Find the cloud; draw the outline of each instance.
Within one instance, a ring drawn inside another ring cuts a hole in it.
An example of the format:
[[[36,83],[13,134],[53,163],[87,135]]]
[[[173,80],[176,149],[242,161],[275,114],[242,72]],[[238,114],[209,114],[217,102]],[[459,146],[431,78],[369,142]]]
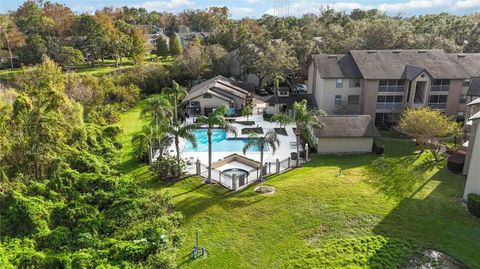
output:
[[[251,4],[260,2],[260,0],[244,0],[248,3]]]
[[[150,11],[152,10],[161,11],[176,11],[184,9],[191,8],[195,7],[195,2],[188,0],[171,0],[169,1],[148,1],[135,5],[135,7],[141,7],[146,9]]]
[[[250,16],[250,17],[254,15],[255,15],[255,10],[251,8],[241,7],[228,7],[230,12],[231,13],[233,17],[238,18]]]
[[[480,0],[461,0],[456,2],[455,7],[461,9],[477,7],[480,7]]]
[[[320,9],[327,6],[339,11],[350,11],[356,9],[366,10],[373,9],[378,9],[385,12],[399,13],[400,12],[415,12],[419,10],[446,11],[452,11],[469,8],[480,7],[480,0],[415,0],[391,2],[381,2],[377,4],[364,4],[359,2],[351,1],[338,2],[330,1],[332,2],[316,0],[299,0],[290,2],[289,13],[293,16],[300,16],[307,13],[318,13]],[[271,8],[264,13],[273,15],[275,9]]]

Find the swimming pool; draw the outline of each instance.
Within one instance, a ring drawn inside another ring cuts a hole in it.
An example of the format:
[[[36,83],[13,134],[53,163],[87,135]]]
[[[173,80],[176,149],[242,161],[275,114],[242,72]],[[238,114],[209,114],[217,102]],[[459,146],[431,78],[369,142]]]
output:
[[[247,142],[249,138],[235,138],[227,139],[227,134],[225,130],[219,129],[214,129],[212,133],[212,152],[231,152],[242,153],[243,147]],[[193,148],[192,144],[187,141],[183,151],[188,152],[208,152],[208,137],[206,129],[198,129],[193,131],[197,141],[197,148]],[[260,149],[257,147],[253,147],[248,150],[248,152],[260,152]]]

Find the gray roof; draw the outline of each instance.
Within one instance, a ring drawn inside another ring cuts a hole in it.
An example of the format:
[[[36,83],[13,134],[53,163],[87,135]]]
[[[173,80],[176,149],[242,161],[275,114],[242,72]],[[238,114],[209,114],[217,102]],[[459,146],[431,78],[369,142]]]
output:
[[[451,59],[457,62],[469,75],[469,77],[480,77],[480,53],[460,53],[462,54],[455,53],[451,53],[447,55]]]
[[[437,49],[429,50],[351,50],[350,52],[364,79],[401,79],[407,65],[415,66],[424,69],[435,79],[464,79],[470,77],[468,73],[455,61],[452,61],[450,57],[443,50]]]
[[[291,94],[287,97],[280,96],[277,98],[275,98],[275,95],[270,96],[265,99],[265,102],[271,104],[275,104],[278,100],[278,104],[282,104],[287,105],[288,108],[291,108],[295,102],[299,102],[303,100],[307,100],[307,107],[310,108],[318,108],[315,96],[312,94],[303,94],[289,93]]]
[[[423,68],[415,66],[409,65],[407,65],[404,70],[403,75],[402,73],[402,78],[407,80],[411,81],[418,77],[421,73],[425,72],[427,71]]]
[[[324,127],[319,129],[315,129],[314,133],[316,137],[322,138],[326,138],[367,137],[379,137],[380,135],[372,120],[370,115],[353,115],[351,116],[328,116],[320,117],[320,121],[323,123]]]
[[[479,96],[480,98],[480,78],[475,78],[471,80],[468,91],[467,90],[467,95],[472,96]]]
[[[312,58],[317,68],[318,72],[322,78],[362,78],[362,75],[359,70],[354,60],[350,54],[340,55],[317,54],[312,56]]]
[[[236,96],[243,99],[247,99],[249,93],[248,91],[237,86],[234,81],[220,75],[193,86],[185,97],[183,101],[187,101],[202,95],[207,92],[212,94],[216,96],[222,96],[231,100],[230,96]]]
[[[471,106],[480,104],[480,98],[478,98],[476,99],[471,102],[467,104],[467,106]]]

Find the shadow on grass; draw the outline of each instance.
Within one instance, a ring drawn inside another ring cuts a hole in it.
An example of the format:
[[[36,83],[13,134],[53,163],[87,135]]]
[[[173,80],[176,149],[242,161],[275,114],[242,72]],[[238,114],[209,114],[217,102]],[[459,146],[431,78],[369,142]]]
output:
[[[480,238],[480,220],[469,215],[463,206],[459,203],[465,183],[464,177],[453,174],[443,166],[435,174],[424,180],[423,184],[416,186],[409,196],[402,199],[398,204],[372,231],[376,234],[389,238],[405,240],[415,242],[411,247],[411,255],[419,255],[422,250],[435,250],[440,251],[474,268],[480,268],[480,261],[477,256],[480,243],[476,238]],[[383,252],[388,253],[393,257],[398,256],[396,264],[397,268],[404,268],[412,257],[399,256],[394,253],[401,253],[401,250],[393,248],[379,251],[372,257],[372,261]],[[432,162],[426,159],[415,168],[417,172],[432,170]],[[411,183],[402,183],[395,180],[396,184],[407,184],[410,188]],[[460,265],[453,268],[469,268],[466,266]],[[446,268],[440,264],[438,268]],[[438,164],[433,163],[433,168]]]

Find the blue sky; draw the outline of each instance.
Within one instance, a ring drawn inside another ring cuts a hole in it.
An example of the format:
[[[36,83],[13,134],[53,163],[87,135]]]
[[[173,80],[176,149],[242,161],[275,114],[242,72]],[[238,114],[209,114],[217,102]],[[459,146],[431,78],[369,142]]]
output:
[[[331,0],[290,0],[290,14],[297,16],[306,13],[317,13],[321,7],[327,5],[336,9],[348,12],[355,8],[366,9],[377,8],[390,14],[401,14],[406,16],[444,12],[448,12],[454,14],[469,14],[475,12],[480,12],[480,0],[408,0],[404,1],[398,0],[343,0],[339,1]],[[114,0],[53,0],[53,2],[59,2],[67,5],[77,12],[92,12],[105,6],[128,6],[143,7],[149,10],[166,11],[177,13],[185,9],[203,9],[212,6],[228,6],[234,19],[247,16],[256,18],[261,16],[266,13],[273,14],[274,0],[237,0],[233,1],[219,0]],[[23,0],[0,0],[0,12],[5,12],[10,10],[14,10],[23,3]]]

